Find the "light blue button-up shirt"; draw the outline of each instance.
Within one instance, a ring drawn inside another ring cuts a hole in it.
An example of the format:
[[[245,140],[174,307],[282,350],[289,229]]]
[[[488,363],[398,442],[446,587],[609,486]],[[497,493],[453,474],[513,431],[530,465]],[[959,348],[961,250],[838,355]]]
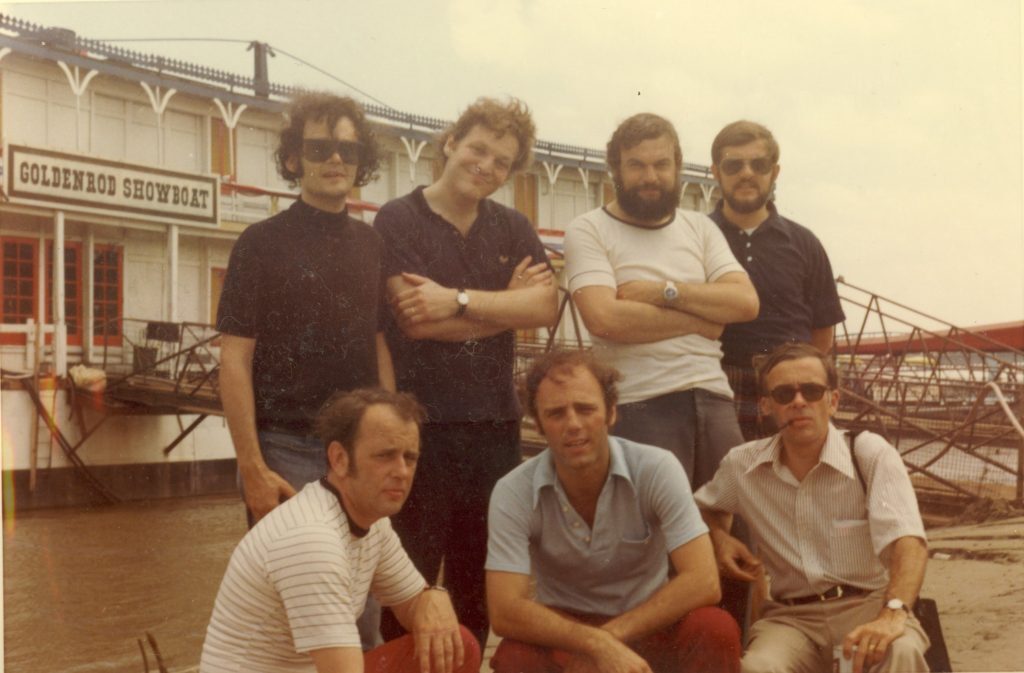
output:
[[[497,483],[490,501],[487,570],[535,575],[537,600],[542,604],[578,612],[610,616],[618,615],[644,602],[667,581],[667,554],[708,531],[693,500],[686,474],[675,456],[668,451],[610,436],[610,471],[598,499],[593,528],[588,525],[572,506],[558,480],[549,449],[520,465]]]

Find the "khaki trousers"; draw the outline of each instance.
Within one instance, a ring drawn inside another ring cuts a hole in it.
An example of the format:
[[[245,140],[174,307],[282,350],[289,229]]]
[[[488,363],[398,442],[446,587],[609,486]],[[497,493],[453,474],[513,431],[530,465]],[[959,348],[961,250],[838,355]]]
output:
[[[858,626],[873,620],[881,611],[884,600],[884,588],[864,596],[858,596],[792,606],[769,601],[765,605],[761,618],[750,627],[747,646],[741,662],[742,673],[818,673],[832,670],[833,647],[841,644],[844,636]],[[893,642],[882,661],[870,669],[868,673],[924,673],[929,670],[923,656],[929,645],[929,640],[917,620],[912,615],[907,619],[905,633]]]

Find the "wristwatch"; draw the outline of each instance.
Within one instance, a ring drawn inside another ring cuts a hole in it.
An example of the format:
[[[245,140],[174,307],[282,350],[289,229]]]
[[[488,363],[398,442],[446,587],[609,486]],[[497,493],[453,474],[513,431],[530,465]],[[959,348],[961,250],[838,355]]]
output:
[[[458,288],[457,295],[456,294],[457,309],[455,317],[461,317],[465,312],[469,303],[469,296],[464,288]]]
[[[679,297],[679,292],[674,283],[670,280],[666,280],[664,289],[663,290],[663,297],[666,301],[671,302],[675,300]]]
[[[892,610],[902,610],[909,615],[910,611],[908,607],[901,599],[897,598],[892,598],[886,603],[885,608]]]

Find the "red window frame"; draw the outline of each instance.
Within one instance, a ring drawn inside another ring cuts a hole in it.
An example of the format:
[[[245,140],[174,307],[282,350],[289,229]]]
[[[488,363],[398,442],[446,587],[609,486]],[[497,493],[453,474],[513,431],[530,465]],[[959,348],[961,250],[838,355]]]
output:
[[[37,316],[38,270],[38,239],[30,238],[2,237],[0,241],[0,258],[2,258],[2,302],[0,302],[0,322],[7,324],[24,324],[29,317],[35,320]],[[0,333],[0,345],[26,345],[26,334],[16,333]]]
[[[94,345],[120,346],[122,341],[123,275],[123,248],[116,245],[104,244],[94,246],[93,297],[93,317]]]

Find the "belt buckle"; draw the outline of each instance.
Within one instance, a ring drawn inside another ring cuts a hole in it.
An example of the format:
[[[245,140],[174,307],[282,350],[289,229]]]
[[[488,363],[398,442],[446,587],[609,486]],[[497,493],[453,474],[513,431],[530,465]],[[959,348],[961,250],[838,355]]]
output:
[[[825,593],[819,595],[820,601],[825,602],[832,600],[838,599],[843,597],[843,589],[841,585],[835,585],[834,588],[837,593],[833,596],[828,596],[828,591],[824,592]]]

